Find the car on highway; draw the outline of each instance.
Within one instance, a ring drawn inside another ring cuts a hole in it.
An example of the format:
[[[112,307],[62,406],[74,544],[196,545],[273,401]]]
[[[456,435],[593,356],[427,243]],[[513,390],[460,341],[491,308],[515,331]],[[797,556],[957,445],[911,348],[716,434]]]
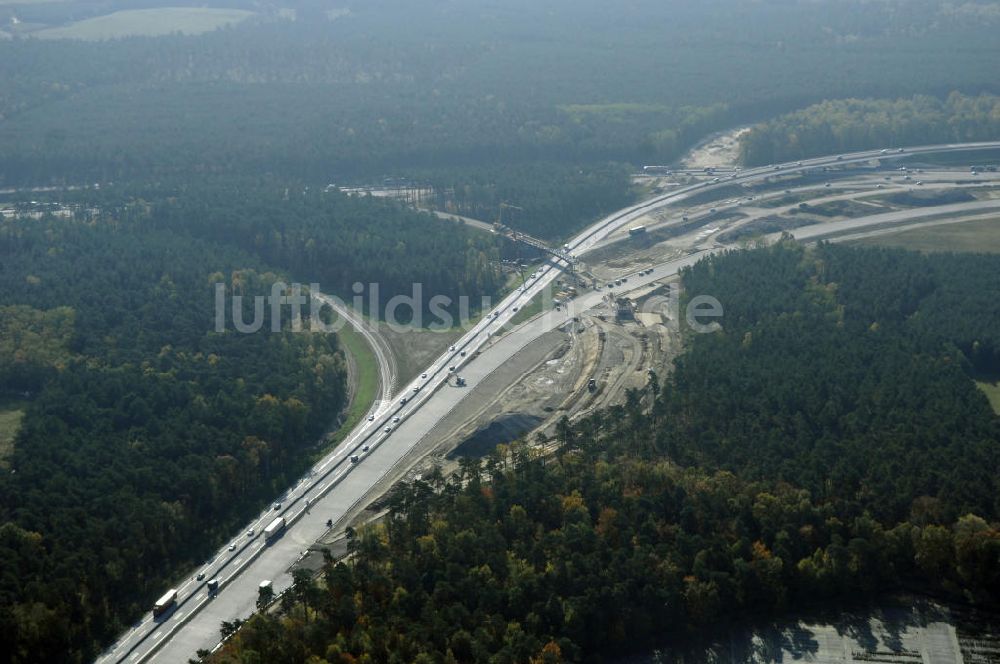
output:
[[[370,448],[370,446],[366,444],[362,448],[362,452],[368,452]]]
[[[421,378],[425,380],[427,379],[427,373],[423,373],[422,375],[421,373]]]
[[[275,511],[277,511],[281,509],[282,505],[280,502],[276,502],[273,506]]]
[[[448,371],[450,372],[454,372],[456,369],[457,368],[453,365],[451,366],[449,366]]]
[[[413,393],[418,393],[420,388],[418,387],[420,386],[416,386],[412,389]]]
[[[369,422],[374,421],[375,417],[374,415],[369,415],[367,419],[368,419]]]
[[[512,312],[516,312],[518,311],[518,307],[514,306],[512,309]]]
[[[359,461],[359,456],[357,455],[352,455],[350,458],[351,463],[358,463]]]
[[[386,433],[390,433],[391,431],[391,426],[387,426],[384,428],[384,432]]]
[[[229,551],[235,551],[237,547],[237,544],[234,542],[230,544],[230,545],[228,548]]]
[[[404,405],[407,403],[408,399],[408,398],[404,396],[404,397],[401,398],[401,404]]]
[[[460,356],[462,357],[465,357],[466,355],[466,351],[464,350],[460,352]]]
[[[454,352],[456,350],[456,346],[452,345],[449,350],[451,351],[449,352]]]
[[[255,533],[254,527],[247,530],[247,537],[251,538],[254,537]]]
[[[196,580],[199,581],[203,580],[205,577],[205,573],[203,572],[199,572],[196,577]]]
[[[400,422],[400,417],[398,416],[394,416],[392,420],[393,423],[397,423]]]
[[[824,187],[828,188],[831,187],[831,183],[828,182],[824,184]]]

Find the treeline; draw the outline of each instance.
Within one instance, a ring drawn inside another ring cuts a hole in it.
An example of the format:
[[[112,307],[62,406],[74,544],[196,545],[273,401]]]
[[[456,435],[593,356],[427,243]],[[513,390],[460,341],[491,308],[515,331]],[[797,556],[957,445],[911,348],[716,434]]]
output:
[[[315,443],[345,403],[345,362],[334,335],[295,334],[287,330],[291,312],[284,308],[285,331],[270,332],[270,318],[258,334],[215,331],[215,283],[226,284],[227,294],[263,295],[280,275],[268,271],[258,258],[233,247],[111,216],[86,223],[68,220],[4,220],[0,226],[0,309],[5,340],[0,346],[0,389],[31,397],[0,482],[0,662],[80,662],[93,660],[100,648],[134,621],[183,569],[194,566],[303,470]],[[244,302],[247,321],[252,318],[252,304]]]
[[[526,443],[499,448],[482,460],[465,459],[457,477],[430,476],[394,491],[384,523],[356,535],[347,561],[326,566],[316,584],[302,571],[282,600],[283,614],[256,615],[210,660],[214,662],[374,661],[523,662],[595,661],[657,646],[671,648],[718,635],[729,625],[824,603],[852,603],[906,588],[991,607],[1000,602],[1000,505],[997,501],[1000,423],[967,374],[970,360],[958,349],[972,340],[995,347],[998,310],[978,308],[978,297],[997,297],[998,256],[922,256],[889,250],[822,246],[812,251],[784,242],[769,249],[731,253],[703,261],[684,274],[685,295],[712,294],[724,304],[721,331],[691,337],[672,374],[628,394],[624,404],[557,428],[558,453],[544,460]],[[943,297],[956,298],[952,310],[965,321],[929,314]]]
[[[6,186],[119,181],[195,173],[279,174],[319,182],[358,180],[430,169],[460,169],[537,161],[566,163],[669,162],[704,134],[829,98],[991,89],[996,83],[992,57],[999,18],[989,11],[975,17],[933,0],[922,0],[900,13],[893,3],[833,3],[822,7],[792,2],[752,6],[732,0],[672,5],[642,0],[626,15],[607,3],[556,1],[543,6],[523,0],[488,6],[390,0],[348,4],[351,13],[331,19],[314,3],[294,21],[281,19],[253,4],[260,17],[206,35],[133,38],[97,43],[27,39],[0,39],[0,184]],[[33,3],[16,8],[22,21],[41,20],[64,8]],[[916,67],[911,54],[913,34],[920,34],[921,61]],[[738,32],[746,37],[737,41],[719,37]]]
[[[857,99],[826,101],[758,125],[740,138],[740,159],[745,165],[755,166],[835,153],[880,148],[955,142],[968,142],[1000,139],[1000,97],[990,95],[968,96],[953,92],[946,99],[924,96],[893,100]]]
[[[562,239],[607,213],[625,207],[631,200],[631,168],[621,164],[608,164],[602,167],[571,166],[549,163],[537,163],[517,168],[499,167],[431,174],[426,179],[436,190],[430,205],[437,209],[490,222],[500,220],[503,203],[502,220],[505,225],[540,238]]]
[[[380,301],[379,317],[386,302],[396,295],[412,296],[414,284],[420,284],[424,300],[416,305],[426,312],[431,297],[439,295],[449,298],[448,311],[457,312],[459,297],[468,297],[473,310],[479,306],[482,297],[495,295],[502,284],[497,243],[492,237],[388,200],[343,194],[337,191],[269,183],[211,180],[205,183],[158,191],[138,188],[131,194],[144,199],[149,206],[152,226],[239,248],[267,264],[280,267],[305,284],[318,283],[323,292],[352,299],[356,282],[363,285],[366,307],[373,284],[377,285]]]

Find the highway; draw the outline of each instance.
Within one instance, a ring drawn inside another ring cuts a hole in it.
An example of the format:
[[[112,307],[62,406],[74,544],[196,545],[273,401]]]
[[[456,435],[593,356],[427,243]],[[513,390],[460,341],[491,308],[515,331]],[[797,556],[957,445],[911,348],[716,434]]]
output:
[[[361,423],[339,446],[279,498],[281,508],[265,511],[231,540],[236,548],[224,547],[207,563],[178,584],[177,607],[156,620],[149,614],[99,658],[98,662],[185,662],[200,649],[212,649],[218,644],[220,623],[246,617],[254,610],[259,581],[269,579],[278,594],[292,583],[286,571],[308,547],[327,532],[327,519],[336,522],[367,496],[372,488],[395,468],[447,412],[467,394],[448,379],[458,372],[473,385],[542,333],[565,323],[576,313],[598,304],[605,295],[602,291],[585,292],[569,306],[537,317],[501,337],[496,333],[536,296],[555,280],[565,267],[557,260],[540,268],[524,287],[510,294],[426,369],[426,373],[401,388],[394,398],[388,398],[395,372],[383,367],[383,400],[372,409],[373,420]],[[743,170],[724,180],[689,185],[629,207],[598,221],[568,243],[570,255],[578,258],[613,233],[660,207],[682,203],[692,196],[736,184],[758,182],[772,176],[811,169],[923,154],[1000,148],[1000,142],[911,147],[902,152],[877,150],[806,160],[796,163]],[[655,267],[652,273],[630,281],[630,288],[661,279],[711,253],[705,249]],[[259,531],[278,514],[289,522],[284,535],[265,545]],[[204,583],[215,576],[222,580],[218,594],[210,598]],[[365,325],[347,311],[346,315],[364,332]],[[196,582],[193,575],[203,570],[206,578]],[[380,363],[391,361],[377,352]]]

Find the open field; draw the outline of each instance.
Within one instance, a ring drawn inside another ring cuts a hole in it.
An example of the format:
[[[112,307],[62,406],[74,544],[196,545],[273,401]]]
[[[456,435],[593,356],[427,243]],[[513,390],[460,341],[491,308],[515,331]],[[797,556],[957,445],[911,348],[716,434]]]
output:
[[[13,442],[19,428],[27,402],[20,400],[0,400],[0,468],[9,468],[7,460],[13,451]]]
[[[943,251],[990,253],[1000,253],[1000,218],[995,218],[907,230],[897,233],[880,235],[859,241],[859,244],[894,246],[924,252]]]
[[[464,330],[460,327],[453,327],[446,330],[433,330],[409,327],[405,327],[394,329],[383,322],[379,322],[379,328],[389,345],[396,359],[398,370],[398,385],[404,385],[424,371],[429,363],[446,350],[463,334]],[[478,319],[478,315],[473,317],[469,324],[473,326]]]
[[[242,21],[255,13],[242,10],[184,7],[166,7],[157,9],[126,10],[77,22],[69,25],[44,29],[32,34],[40,38],[53,39],[105,40],[128,36],[154,36],[174,33],[197,34],[211,31],[224,26]]]
[[[1000,381],[994,382],[976,381],[976,385],[985,393],[990,402],[993,409],[996,414],[1000,415]]]

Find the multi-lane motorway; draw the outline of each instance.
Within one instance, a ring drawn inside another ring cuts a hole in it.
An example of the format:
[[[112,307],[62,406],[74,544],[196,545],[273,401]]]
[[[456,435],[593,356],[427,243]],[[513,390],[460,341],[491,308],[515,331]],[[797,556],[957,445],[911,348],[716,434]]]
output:
[[[156,619],[149,614],[100,657],[99,662],[185,662],[201,649],[210,650],[218,644],[220,623],[248,616],[254,610],[260,581],[268,579],[279,594],[292,583],[287,570],[311,544],[328,532],[327,520],[338,521],[371,492],[466,394],[466,388],[456,387],[450,376],[458,372],[474,385],[542,333],[565,323],[577,312],[599,303],[604,294],[598,291],[583,293],[572,306],[537,317],[501,337],[498,332],[525,305],[554,281],[565,266],[556,261],[539,269],[524,287],[507,296],[419,376],[389,400],[394,371],[383,371],[384,398],[371,412],[372,419],[356,427],[338,448],[313,467],[309,474],[276,500],[281,506],[264,511],[209,561],[178,584],[177,607]],[[1000,142],[911,147],[904,152],[877,150],[806,160],[800,162],[745,170],[723,180],[685,186],[620,211],[597,222],[568,243],[570,255],[581,256],[615,232],[663,206],[679,204],[697,194],[737,184],[758,182],[774,175],[931,153],[1000,149]],[[659,266],[632,285],[663,279],[708,254],[701,251]],[[278,514],[289,523],[284,535],[265,544],[260,532]],[[209,596],[205,582],[216,576],[221,582],[217,595]],[[198,572],[205,572],[203,580],[194,580]]]

